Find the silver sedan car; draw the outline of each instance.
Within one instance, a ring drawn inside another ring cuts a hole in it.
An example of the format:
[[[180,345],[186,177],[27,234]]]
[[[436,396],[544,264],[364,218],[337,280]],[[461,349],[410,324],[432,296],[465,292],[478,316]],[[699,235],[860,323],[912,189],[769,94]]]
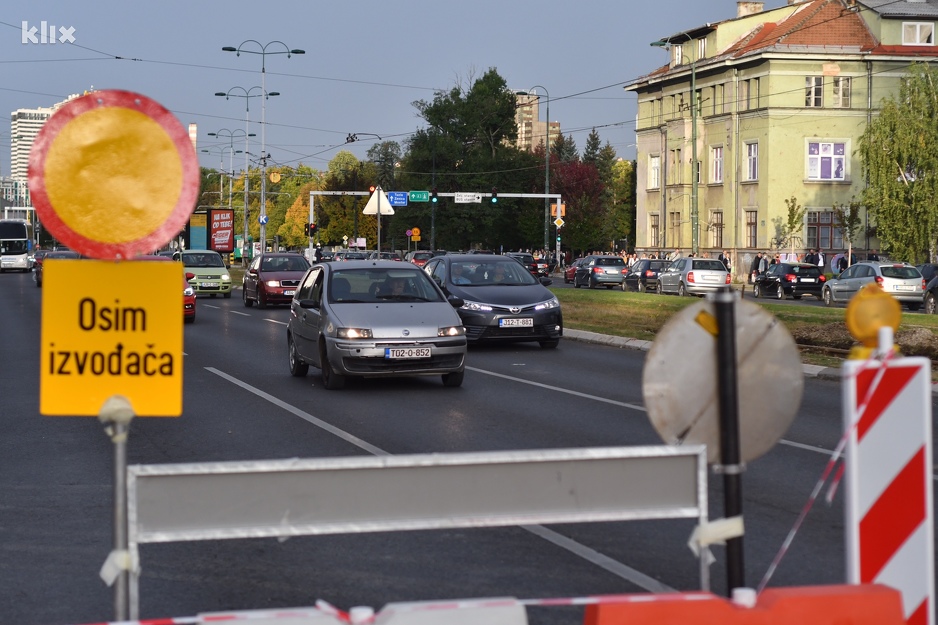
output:
[[[657,289],[658,294],[674,293],[680,296],[695,295],[702,295],[715,292],[725,287],[731,283],[730,274],[722,262],[716,259],[688,257],[683,257],[675,260],[658,274]]]
[[[906,263],[893,263],[866,261],[854,264],[844,271],[836,278],[827,281],[820,296],[827,306],[848,302],[862,287],[871,282],[877,282],[886,293],[890,294],[911,311],[916,311],[922,306],[926,283],[919,269]]]
[[[292,301],[287,334],[290,373],[297,377],[306,376],[310,365],[320,368],[324,387],[331,390],[343,388],[347,377],[369,377],[441,375],[444,386],[459,387],[463,381],[467,348],[465,330],[456,309],[464,304],[462,298],[448,297],[419,267],[409,263],[378,260],[374,261],[353,261],[315,265],[306,272]]]

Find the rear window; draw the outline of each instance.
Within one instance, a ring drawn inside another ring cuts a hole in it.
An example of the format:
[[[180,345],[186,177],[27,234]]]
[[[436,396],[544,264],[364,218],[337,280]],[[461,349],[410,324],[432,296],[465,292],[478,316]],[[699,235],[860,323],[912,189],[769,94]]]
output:
[[[693,259],[692,269],[697,270],[703,270],[726,271],[724,264],[718,260],[708,259]]]
[[[901,279],[921,279],[921,274],[916,268],[908,266],[885,266],[881,268],[882,277]]]
[[[670,261],[652,261],[649,265],[649,269],[660,272],[663,268],[664,269],[670,265]]]
[[[606,266],[622,266],[625,264],[623,259],[620,257],[604,257],[602,258],[597,258],[595,264],[595,265]]]
[[[821,272],[819,267],[812,265],[795,265],[789,267],[787,273],[791,273],[797,275],[809,277],[817,277],[821,275]]]

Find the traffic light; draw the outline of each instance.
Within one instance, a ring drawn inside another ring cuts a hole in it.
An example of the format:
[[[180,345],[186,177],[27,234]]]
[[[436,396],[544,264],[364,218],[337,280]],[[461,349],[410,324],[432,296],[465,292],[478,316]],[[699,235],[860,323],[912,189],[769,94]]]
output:
[[[433,203],[437,203],[438,201],[438,193],[436,188],[431,189],[431,202]]]
[[[372,195],[376,190],[376,186],[374,185],[370,185],[369,187],[369,191]]]
[[[316,233],[317,227],[315,223],[309,223],[308,226],[308,236],[311,237]]]
[[[557,235],[556,240],[559,244],[561,241],[561,236],[559,235]]]
[[[498,201],[498,193],[497,188],[493,187],[492,190],[491,199],[491,203],[496,204]]]

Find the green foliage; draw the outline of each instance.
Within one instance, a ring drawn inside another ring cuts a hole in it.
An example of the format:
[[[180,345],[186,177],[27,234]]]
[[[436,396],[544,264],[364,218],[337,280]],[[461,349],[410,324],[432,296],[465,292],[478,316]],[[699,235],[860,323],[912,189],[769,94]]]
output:
[[[879,115],[868,125],[859,142],[859,151],[868,185],[861,197],[875,223],[877,235],[892,258],[917,263],[934,256],[938,227],[938,123],[938,70],[922,63],[913,65],[901,84],[898,96],[891,96],[883,101]]]
[[[844,239],[850,249],[855,242],[861,223],[862,217],[860,207],[860,203],[853,198],[849,204],[834,204],[832,209],[837,218],[842,230]]]
[[[779,249],[789,244],[793,255],[796,244],[796,235],[802,231],[804,226],[804,220],[807,210],[805,207],[799,204],[797,198],[793,195],[791,198],[783,200],[787,208],[787,213],[784,219],[780,217],[773,220],[776,227],[776,235],[773,242],[775,248]]]
[[[552,157],[556,157],[561,162],[570,162],[579,160],[579,156],[575,142],[572,136],[565,137],[561,134],[556,138],[551,147]]]

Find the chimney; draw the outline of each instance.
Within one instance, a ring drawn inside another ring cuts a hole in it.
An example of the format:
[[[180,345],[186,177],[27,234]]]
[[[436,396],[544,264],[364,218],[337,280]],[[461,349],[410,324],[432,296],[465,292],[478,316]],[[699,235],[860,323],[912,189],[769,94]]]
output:
[[[743,17],[754,14],[759,13],[763,11],[764,3],[762,2],[743,0],[737,0],[737,17]]]

